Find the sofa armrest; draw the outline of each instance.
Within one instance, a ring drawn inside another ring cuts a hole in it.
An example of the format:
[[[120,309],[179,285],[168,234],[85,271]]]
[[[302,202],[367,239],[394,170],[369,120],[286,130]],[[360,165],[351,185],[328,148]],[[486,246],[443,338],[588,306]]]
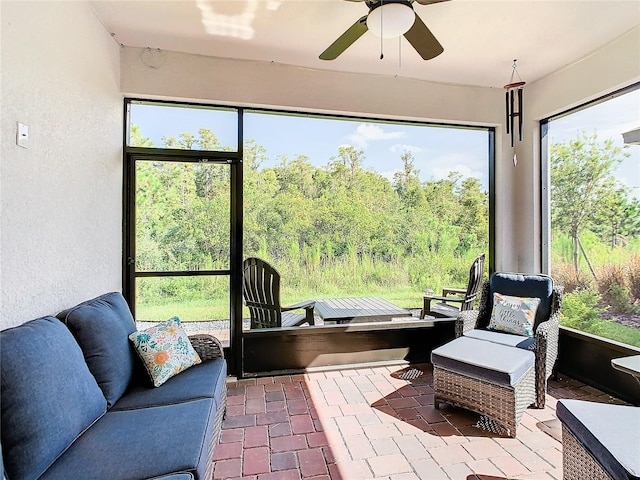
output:
[[[545,396],[547,388],[547,380],[551,374],[557,358],[558,352],[559,326],[558,319],[553,316],[548,320],[541,323],[538,327],[535,333],[535,352],[536,386],[536,408],[543,408],[545,404]]]
[[[224,358],[223,346],[219,340],[215,336],[207,334],[197,334],[188,336],[192,345],[200,357],[202,361],[213,360],[213,359]]]

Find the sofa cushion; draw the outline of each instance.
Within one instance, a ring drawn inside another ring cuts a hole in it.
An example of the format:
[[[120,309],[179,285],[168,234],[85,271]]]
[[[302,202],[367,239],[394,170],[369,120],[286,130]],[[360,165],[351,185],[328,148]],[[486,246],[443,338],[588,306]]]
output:
[[[128,336],[142,361],[155,387],[158,387],[172,377],[194,365],[201,363],[201,359],[191,344],[189,339],[181,325],[178,316],[142,331],[134,332]]]
[[[494,383],[513,386],[534,366],[534,354],[530,351],[467,337],[462,336],[447,343],[433,350],[431,354],[432,364],[470,376],[485,379]]]
[[[61,480],[78,479],[108,480],[141,479],[178,473],[192,473],[196,479],[204,479],[208,451],[213,438],[216,407],[213,399],[201,399],[172,405],[121,411],[111,410],[82,435],[44,474],[39,480],[57,479]]]
[[[481,329],[474,329],[464,333],[464,336],[508,346],[516,347],[528,350],[534,350],[535,346],[535,337],[530,337]]]
[[[146,480],[193,480],[194,478],[192,474],[188,473],[180,473],[176,474],[164,475],[158,477],[154,477]]]
[[[7,478],[37,478],[73,441],[106,411],[106,402],[102,392],[88,368],[81,350],[71,333],[57,318],[43,317],[0,332],[0,343],[1,441]]]
[[[171,378],[160,388],[153,388],[138,385],[130,388],[125,393],[113,407],[112,411],[140,408],[178,403],[203,398],[214,398],[218,405],[223,394],[223,389],[226,378],[226,363],[224,359],[216,359],[196,365]]]
[[[563,400],[558,401],[556,409],[557,417],[590,453],[613,479],[640,479],[640,457],[638,449],[640,444],[640,407],[607,404],[577,400]]]
[[[541,322],[549,318],[552,306],[553,279],[547,275],[539,274],[528,275],[512,273],[495,273],[491,276],[490,283],[490,294],[487,301],[491,303],[487,306],[490,312],[493,300],[493,293],[497,292],[503,294],[512,296],[535,297],[540,298],[540,303],[536,312],[535,321],[536,326]]]
[[[128,339],[128,335],[136,330],[135,323],[128,306],[122,295],[117,292],[112,292],[87,301],[62,312],[57,315],[67,326],[72,332],[83,352],[88,366],[103,392],[109,408],[115,403],[129,385],[134,374],[135,368],[142,369],[139,361]]]

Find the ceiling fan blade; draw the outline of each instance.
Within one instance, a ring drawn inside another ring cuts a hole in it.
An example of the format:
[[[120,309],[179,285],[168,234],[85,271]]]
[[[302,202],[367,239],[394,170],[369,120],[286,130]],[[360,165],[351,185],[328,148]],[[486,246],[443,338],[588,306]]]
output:
[[[366,22],[367,16],[365,15],[358,20],[327,48],[319,57],[321,60],[332,60],[336,58],[341,54],[368,30]]]
[[[445,50],[432,33],[416,13],[415,17],[415,21],[412,27],[404,35],[409,42],[424,60],[428,60],[434,58],[442,53]]]

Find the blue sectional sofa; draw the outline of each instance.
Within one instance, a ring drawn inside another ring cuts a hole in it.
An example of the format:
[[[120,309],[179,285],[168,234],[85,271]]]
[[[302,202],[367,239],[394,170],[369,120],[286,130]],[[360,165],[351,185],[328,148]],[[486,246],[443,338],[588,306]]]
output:
[[[213,471],[213,450],[218,441],[226,406],[226,364],[220,343],[210,335],[190,335],[189,339],[202,361],[171,378],[159,387],[154,387],[128,337],[137,328],[126,302],[120,293],[112,292],[80,304],[57,315],[40,318],[0,332],[0,358],[1,380],[0,390],[2,461],[6,480],[39,479],[81,479],[104,480],[147,479],[166,480],[211,479]]]

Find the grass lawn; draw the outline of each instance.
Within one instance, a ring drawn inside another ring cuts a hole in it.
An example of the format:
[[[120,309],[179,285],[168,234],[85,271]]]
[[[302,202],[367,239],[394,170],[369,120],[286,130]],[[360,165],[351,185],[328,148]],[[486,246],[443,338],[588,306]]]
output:
[[[228,298],[200,299],[176,302],[150,302],[136,305],[136,321],[162,321],[177,315],[183,321],[195,321],[226,320],[230,318]],[[319,293],[303,292],[305,293],[282,291],[281,300],[285,306],[300,301],[311,299],[354,297],[380,297],[404,308],[422,308],[422,293],[408,287],[390,291],[380,288],[349,292],[325,292]],[[243,317],[250,316],[245,306],[243,310]]]

